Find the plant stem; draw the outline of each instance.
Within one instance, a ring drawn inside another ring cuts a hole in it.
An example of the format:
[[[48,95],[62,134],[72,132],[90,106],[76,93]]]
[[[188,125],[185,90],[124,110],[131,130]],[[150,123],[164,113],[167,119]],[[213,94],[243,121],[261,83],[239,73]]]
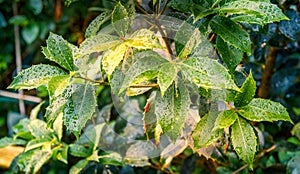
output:
[[[22,67],[21,53],[20,38],[19,29],[19,25],[15,24],[14,26],[14,30],[15,46],[15,54],[16,58],[17,72],[18,73],[21,71]],[[19,102],[19,107],[20,113],[21,115],[25,115],[26,113],[25,107],[24,100],[20,99]],[[17,3],[16,0],[14,0],[13,3],[13,12],[14,16],[18,15]],[[24,94],[23,90],[19,90],[19,94],[22,95]]]
[[[29,101],[37,103],[39,103],[43,100],[41,98],[33,96],[25,95],[19,93],[15,93],[2,90],[0,90],[0,96],[9,97],[7,98],[12,98],[16,99]]]
[[[258,97],[262,98],[266,98],[269,97],[269,91],[271,78],[273,73],[273,68],[274,70],[277,55],[280,49],[279,48],[271,47],[269,49],[269,53],[267,57],[265,67],[264,66],[262,77],[261,84],[258,90]]]

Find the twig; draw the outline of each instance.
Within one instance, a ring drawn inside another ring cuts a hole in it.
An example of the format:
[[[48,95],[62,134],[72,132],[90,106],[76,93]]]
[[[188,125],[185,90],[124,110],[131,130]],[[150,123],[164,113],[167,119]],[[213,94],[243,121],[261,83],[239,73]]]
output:
[[[15,54],[16,58],[17,72],[18,73],[21,71],[22,67],[21,53],[20,40],[19,25],[15,24],[14,26],[14,30],[15,46]],[[19,101],[19,106],[21,116],[26,114],[24,101],[21,98]],[[13,3],[13,12],[14,16],[18,15],[17,3],[16,0],[14,0]],[[19,90],[19,92],[22,96],[23,94],[23,90]]]
[[[157,19],[163,14],[166,9],[167,5],[168,4],[170,0],[167,0],[163,7],[163,8],[157,16],[156,19]]]
[[[254,160],[255,161],[256,161],[261,158],[267,153],[271,152],[271,151],[276,149],[276,145],[274,145],[269,148],[261,152]],[[231,173],[233,174],[236,174],[240,172],[249,166],[247,165],[249,164],[246,164],[244,165],[235,171]]]
[[[152,87],[157,88],[160,86],[157,84],[148,84],[144,85],[131,85],[130,88],[147,88]]]
[[[25,95],[19,93],[15,93],[2,90],[0,90],[0,96],[2,96],[10,98],[18,99],[23,101],[24,100],[33,102],[38,103],[39,103],[43,100],[41,98],[33,96]]]
[[[274,70],[277,55],[280,49],[279,48],[271,47],[270,46],[269,53],[266,60],[266,64],[263,71],[262,77],[261,84],[258,90],[258,97],[263,98],[267,98],[269,95],[270,81],[273,74],[273,68]]]

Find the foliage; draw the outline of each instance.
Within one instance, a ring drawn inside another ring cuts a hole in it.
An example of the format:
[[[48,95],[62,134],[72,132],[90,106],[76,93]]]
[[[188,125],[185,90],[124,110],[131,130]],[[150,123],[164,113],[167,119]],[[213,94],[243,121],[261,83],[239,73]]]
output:
[[[174,157],[191,149],[194,153],[223,162],[225,158],[238,164],[235,154],[246,163],[250,170],[254,170],[256,154],[259,149],[261,130],[253,122],[266,122],[285,121],[293,123],[286,109],[279,103],[267,99],[255,98],[256,90],[255,74],[250,70],[248,75],[237,67],[243,58],[252,54],[251,36],[246,28],[253,24],[266,25],[288,19],[278,7],[268,1],[243,0],[239,1],[209,1],[171,0],[164,4],[160,1],[153,1],[153,6],[157,8],[157,15],[152,16],[147,13],[141,19],[136,17],[135,8],[145,12],[142,5],[131,0],[115,2],[111,15],[107,10],[93,20],[87,28],[84,41],[78,46],[51,32],[42,51],[47,59],[56,63],[60,67],[44,64],[34,65],[18,74],[8,88],[13,89],[31,89],[43,86],[47,88],[49,99],[44,121],[34,117],[22,119],[14,128],[14,138],[4,137],[0,142],[0,147],[8,145],[25,145],[25,151],[16,160],[14,172],[22,171],[28,173],[38,173],[50,160],[59,161],[71,166],[70,173],[85,172],[93,162],[104,170],[110,170],[106,165],[124,166],[128,164],[135,166],[161,165],[161,171],[176,172],[170,165]],[[174,19],[178,26],[171,30],[169,18],[162,15],[167,7],[179,11],[184,19],[179,23]],[[287,161],[287,170],[291,172],[300,170],[297,162],[299,155],[295,153],[286,160],[287,153],[280,156]],[[235,153],[217,150],[223,145],[229,145],[230,136],[230,144]],[[203,100],[213,106],[201,115]],[[113,101],[100,102],[104,97],[106,88]],[[298,123],[291,133],[299,138]],[[230,167],[226,168],[218,167],[218,172],[231,172]],[[170,31],[174,32],[174,39],[167,35]],[[142,28],[137,27],[139,22],[143,24]],[[140,104],[144,105],[144,112],[140,108]],[[300,144],[298,140],[293,140],[294,144]],[[214,52],[218,54],[207,53],[203,50]],[[25,37],[27,42],[34,39]],[[113,115],[114,111],[118,112],[117,116]],[[220,155],[214,156],[216,150]],[[271,163],[272,157],[267,162]]]

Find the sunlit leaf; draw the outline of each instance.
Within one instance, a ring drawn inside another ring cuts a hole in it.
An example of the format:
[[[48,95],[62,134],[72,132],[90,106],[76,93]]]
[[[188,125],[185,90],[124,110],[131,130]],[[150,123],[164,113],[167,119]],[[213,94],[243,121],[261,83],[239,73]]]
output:
[[[85,32],[85,38],[89,38],[90,37],[95,36],[100,29],[101,25],[102,25],[111,18],[111,12],[107,11],[105,12],[103,12],[94,19],[93,20],[88,26]]]
[[[239,90],[238,88],[232,79],[227,69],[220,64],[215,60],[209,58],[201,57],[193,57],[195,58],[190,58],[182,63],[180,63],[182,71],[183,77],[194,83],[199,87],[202,87],[208,89],[210,88],[215,89],[224,89],[224,88],[228,89]]]
[[[121,43],[122,41],[117,37],[112,35],[106,34],[99,34],[88,38],[81,43],[79,49],[79,54],[82,55],[90,54],[94,52],[99,52],[107,50]]]
[[[228,128],[229,127],[235,122],[238,117],[237,113],[236,113],[232,110],[225,110],[218,114],[218,116],[214,124],[214,126],[213,130],[220,129]]]
[[[37,118],[39,111],[40,113],[41,107],[45,102],[46,101],[44,101],[40,103],[31,110],[30,115],[30,119],[33,120]]]
[[[239,25],[228,18],[226,17],[220,16],[216,16],[210,21],[210,25],[211,29],[227,43],[249,54],[251,53],[251,43],[249,35],[246,31],[242,29]]]
[[[51,78],[48,82],[47,88],[49,93],[49,95],[51,100],[56,97],[57,97],[63,93],[70,84],[71,77],[69,76],[71,75],[59,75]]]
[[[120,166],[124,166],[124,161],[123,163],[122,157],[121,155],[115,152],[104,152],[99,155],[99,160],[101,164],[108,165]]]
[[[192,135],[194,142],[194,148],[196,149],[200,148],[205,147],[213,143],[221,137],[223,132],[220,130],[213,130],[216,120],[218,116],[218,112],[210,112],[201,118],[193,132]]]
[[[119,94],[123,92],[126,88],[128,88],[133,81],[140,75],[148,71],[158,71],[161,65],[167,61],[158,54],[156,52],[150,51],[145,51],[135,54],[135,58],[137,59],[131,67],[127,71],[123,80],[122,86],[119,92]]]
[[[281,120],[292,122],[286,109],[279,103],[268,100],[267,99],[255,98],[247,105],[239,108],[238,113],[244,117],[249,120],[256,121],[271,121],[269,122]]]
[[[63,114],[62,112],[60,113],[59,114],[55,120],[53,124],[53,129],[56,133],[59,140],[61,140],[61,139],[63,135]]]
[[[50,60],[55,62],[66,69],[71,71],[74,70],[73,53],[73,51],[71,47],[70,46],[71,44],[65,40],[60,36],[52,33],[50,33],[50,34],[47,40],[46,39],[47,47],[42,47],[43,52],[47,59],[48,58]]]
[[[158,82],[161,92],[162,96],[164,95],[166,91],[173,82],[175,79],[177,75],[177,70],[178,72],[176,65],[173,63],[164,63],[159,70],[158,77]]]
[[[190,98],[188,90],[186,86],[180,81],[178,81],[178,89],[175,88],[175,85],[171,85],[168,89],[163,97],[162,96],[157,94],[156,96],[155,103],[155,113],[157,117],[157,121],[160,125],[162,129],[163,133],[169,136],[173,142],[182,134],[182,130],[189,110],[190,104]]]
[[[292,135],[296,136],[300,141],[300,122],[295,125],[294,126],[291,132],[292,134]]]
[[[253,163],[254,156],[256,151],[257,143],[256,139],[257,139],[254,131],[250,123],[245,120],[241,118],[238,118],[231,128],[231,138],[234,149],[240,158],[248,164],[250,169],[253,169],[252,163]]]
[[[161,47],[161,46],[157,37],[154,32],[151,31],[146,29],[140,29],[133,33],[130,37],[125,40],[124,44],[130,47],[133,47],[139,49],[149,49],[154,48]]]
[[[104,71],[105,71],[107,75],[111,75],[115,69],[120,63],[123,60],[124,56],[124,55],[128,49],[128,48],[125,44],[121,44],[121,45],[115,47],[105,52],[102,59],[102,67]]]
[[[81,145],[75,144],[70,144],[69,147],[69,154],[76,157],[87,157],[91,155],[92,153],[91,149],[86,148]]]
[[[48,128],[47,127],[46,121],[45,123],[44,121],[37,119],[33,120],[31,120],[28,126],[28,128],[31,133],[34,137],[41,137],[46,135],[47,134],[53,132]]]
[[[243,84],[241,88],[241,91],[237,93],[235,97],[234,104],[237,107],[244,106],[251,102],[255,94],[256,90],[256,83],[252,75],[252,71],[251,70],[249,75]]]
[[[129,20],[128,13],[126,9],[121,3],[122,2],[118,2],[114,8],[114,9],[112,13],[112,25],[114,29],[120,36],[125,37],[126,34],[128,30],[129,24]]]
[[[46,146],[51,140],[51,138],[47,137],[38,137],[34,139],[33,139],[28,142],[26,146],[25,151],[28,151],[34,149],[39,148],[43,146]]]
[[[26,167],[26,173],[37,173],[41,169],[44,164],[48,162],[52,155],[52,151],[44,150],[35,150],[33,154],[30,159],[29,163],[28,164]]]
[[[217,50],[218,48],[218,53],[221,55],[222,59],[227,66],[230,71],[233,73],[236,67],[241,61],[243,57],[243,52],[235,47],[226,43],[221,37],[218,37],[216,42]]]
[[[36,88],[42,85],[47,85],[48,81],[54,76],[64,75],[66,74],[64,71],[57,67],[49,65],[40,64],[38,65],[34,65],[31,67],[22,71],[15,77],[13,81],[8,87],[8,89],[31,89]]]
[[[79,174],[80,172],[80,170],[81,172],[83,168],[88,165],[89,161],[87,159],[83,159],[81,160],[71,167],[70,171],[68,172],[74,174]]]

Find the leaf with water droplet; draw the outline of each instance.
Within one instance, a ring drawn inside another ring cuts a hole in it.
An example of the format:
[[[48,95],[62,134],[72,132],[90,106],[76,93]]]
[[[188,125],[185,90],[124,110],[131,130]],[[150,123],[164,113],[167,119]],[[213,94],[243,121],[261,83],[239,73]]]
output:
[[[116,33],[118,33],[119,36],[125,37],[126,34],[128,30],[129,24],[129,20],[128,13],[126,9],[121,3],[119,0],[114,8],[113,12],[112,13],[112,25]]]
[[[60,36],[52,33],[50,33],[50,34],[47,40],[46,39],[47,47],[42,47],[43,53],[48,59],[57,63],[61,66],[70,71],[74,70],[74,66],[73,53],[74,45],[71,46],[71,44],[65,40]]]
[[[240,0],[238,1],[232,1],[227,3],[223,6],[220,9],[221,12],[233,14],[245,14],[239,16],[233,17],[234,21],[252,24],[256,24],[263,25],[269,23],[276,22],[282,20],[288,20],[288,19],[282,12],[280,8],[276,5],[266,1],[254,1],[244,0]]]
[[[168,88],[173,82],[175,79],[177,75],[177,68],[175,64],[173,63],[168,63],[170,62],[163,64],[159,70],[158,77],[158,82],[161,92],[162,96],[163,96]]]
[[[233,73],[234,72],[236,67],[241,61],[243,57],[243,52],[235,47],[225,42],[224,41],[221,37],[217,37],[216,45],[218,50],[219,55],[220,54],[223,61],[227,66],[231,73]]]
[[[101,26],[102,25],[111,18],[111,12],[109,11],[105,11],[107,12],[103,12],[94,19],[93,20],[88,26],[85,32],[85,38],[88,38],[92,36],[95,36],[99,30]]]
[[[136,48],[139,49],[147,49],[158,48],[162,48],[157,37],[154,32],[151,31],[147,29],[140,29],[135,32],[129,37],[125,40],[124,44],[130,47]]]
[[[248,164],[250,169],[253,169],[253,165],[252,165],[257,146],[257,138],[251,124],[242,118],[238,118],[232,126],[231,129],[231,138],[234,149],[240,158]]]
[[[222,135],[223,130],[217,129],[213,130],[216,120],[218,116],[219,112],[210,112],[201,118],[197,125],[192,134],[192,137],[194,141],[194,149],[196,150],[199,148],[205,147],[213,143],[219,139]]]
[[[148,71],[152,71],[153,72],[158,71],[162,64],[167,62],[167,60],[160,56],[160,55],[153,51],[144,51],[135,54],[135,59],[137,59],[134,63],[128,70],[125,74],[121,88],[119,92],[119,94],[121,93],[131,85],[134,80],[142,74]]]
[[[55,76],[66,75],[66,73],[61,69],[57,67],[49,65],[40,64],[38,65],[34,65],[31,67],[27,69],[23,70],[15,77],[13,81],[8,87],[8,89],[31,89],[36,88],[43,85],[47,85],[47,84],[51,78]]]
[[[193,57],[181,63],[180,63],[183,76],[190,81],[194,83],[199,87],[217,89],[232,89],[238,91],[239,91],[239,89],[231,78],[231,77],[226,68],[220,64],[215,60],[209,58],[203,57]]]
[[[173,142],[182,134],[182,130],[189,110],[190,104],[190,99],[189,92],[187,88],[184,83],[180,80],[178,80],[178,89],[176,89],[174,84],[169,87],[164,96],[160,95],[157,94],[155,100],[155,113],[157,117],[157,121],[160,125],[162,129],[163,133],[164,133],[170,137]],[[177,92],[175,91],[178,90]]]
[[[238,113],[245,118],[249,120],[256,121],[270,121],[270,122],[279,120],[288,121],[292,123],[292,121],[289,116],[288,112],[287,112],[285,107],[280,104],[280,103],[268,100],[267,99],[255,98],[256,99],[252,99],[252,100],[248,105],[238,108]]]
[[[212,30],[226,42],[230,45],[232,45],[241,50],[248,53],[249,55],[251,52],[251,42],[249,34],[243,29],[237,23],[226,17],[220,16],[215,16],[210,22],[210,26]]]
[[[234,101],[235,106],[238,107],[244,106],[251,102],[255,94],[256,90],[256,83],[252,75],[252,71],[250,71],[250,73],[248,77],[243,84],[241,88],[241,91],[236,94]]]
[[[222,129],[230,127],[235,122],[238,117],[237,113],[235,111],[231,110],[225,110],[218,114],[218,116],[214,124],[214,126],[213,130]]]

